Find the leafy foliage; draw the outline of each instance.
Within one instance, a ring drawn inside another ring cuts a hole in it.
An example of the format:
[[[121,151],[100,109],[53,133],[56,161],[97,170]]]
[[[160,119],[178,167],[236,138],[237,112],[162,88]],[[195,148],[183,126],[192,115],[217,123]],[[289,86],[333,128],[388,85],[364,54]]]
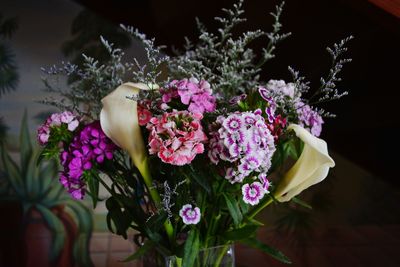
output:
[[[202,23],[197,20],[197,24],[199,32],[199,39],[195,46],[187,38],[184,53],[173,58],[170,64],[170,71],[173,76],[178,77],[193,77],[206,80],[213,84],[216,91],[225,95],[233,95],[238,89],[244,92],[248,88],[255,88],[259,81],[259,75],[261,68],[266,62],[274,57],[274,51],[278,43],[288,37],[290,33],[280,34],[281,25],[279,21],[283,7],[283,3],[276,7],[275,13],[270,13],[275,19],[272,32],[268,33],[259,30],[246,32],[239,36],[235,37],[233,31],[236,26],[246,21],[241,15],[245,12],[242,8],[243,0],[241,0],[231,9],[223,9],[226,15],[225,17],[216,17],[215,19],[221,26],[216,33],[209,32]],[[266,35],[269,41],[264,49],[262,57],[258,62],[254,51],[249,46],[253,41]]]
[[[132,64],[126,63],[122,63],[122,58],[124,53],[121,49],[116,48],[102,37],[101,42],[111,59],[102,65],[100,61],[88,56],[83,55],[83,60],[82,67],[71,63],[63,63],[62,66],[53,66],[47,69],[41,69],[49,75],[43,79],[46,91],[52,93],[58,93],[57,98],[53,97],[49,97],[39,102],[54,106],[62,110],[70,110],[89,118],[96,119],[101,109],[101,99],[111,91],[121,84],[127,72],[132,69]],[[68,89],[58,87],[56,81],[60,75],[71,76],[75,76],[79,78],[70,84]]]
[[[18,22],[16,17],[8,18],[4,18],[0,13],[0,97],[5,93],[16,89],[19,77],[17,71],[17,67],[15,61],[15,55],[10,47],[6,42],[7,39],[10,39],[17,29],[18,27]]]
[[[74,257],[79,266],[92,266],[89,254],[89,242],[92,230],[93,224],[91,215],[88,209],[81,203],[71,200],[69,196],[65,193],[64,189],[56,178],[58,173],[58,166],[55,160],[50,161],[36,165],[39,151],[33,147],[30,137],[27,121],[27,115],[26,111],[21,125],[20,140],[20,164],[16,163],[7,151],[4,143],[0,143],[1,164],[4,169],[4,176],[0,185],[1,199],[9,199],[16,200],[22,203],[24,214],[27,215],[31,209],[35,209],[40,212],[48,227],[53,233],[53,241],[50,252],[51,252],[50,258],[53,262],[57,260],[65,243],[65,232],[64,225],[52,210],[60,205],[65,205],[67,209],[70,209],[76,221],[79,230],[78,237],[74,244]]]

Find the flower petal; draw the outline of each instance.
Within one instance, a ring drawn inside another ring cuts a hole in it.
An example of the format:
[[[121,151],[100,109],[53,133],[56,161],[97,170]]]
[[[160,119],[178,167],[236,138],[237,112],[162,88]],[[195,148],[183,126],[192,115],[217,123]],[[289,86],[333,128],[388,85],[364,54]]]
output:
[[[143,165],[146,158],[146,151],[140,128],[138,121],[137,110],[137,102],[126,98],[129,96],[134,96],[138,94],[140,89],[141,90],[159,89],[157,85],[148,85],[141,83],[132,83],[128,82],[121,85],[108,95],[102,99],[103,107],[100,114],[100,120],[101,126],[105,134],[117,145],[128,152],[131,157],[133,162],[138,167]]]
[[[314,136],[300,126],[292,123],[288,128],[290,130],[294,130],[298,138],[300,138],[304,143],[304,147],[302,153],[297,161],[291,169],[287,172],[282,180],[279,184],[275,194],[276,199],[281,202],[289,201],[293,197],[297,195],[307,188],[324,180],[328,174],[330,168],[335,166],[333,159],[329,156],[326,142],[325,141]]]

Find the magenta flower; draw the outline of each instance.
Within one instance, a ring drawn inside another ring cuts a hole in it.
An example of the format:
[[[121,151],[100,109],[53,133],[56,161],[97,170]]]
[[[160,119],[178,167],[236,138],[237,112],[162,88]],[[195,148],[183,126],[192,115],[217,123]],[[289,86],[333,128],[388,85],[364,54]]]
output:
[[[186,225],[192,224],[196,225],[195,224],[199,223],[201,216],[200,209],[197,207],[192,208],[192,206],[191,204],[187,204],[183,206],[179,212],[179,214],[183,221]]]
[[[251,184],[243,184],[242,189],[243,201],[248,204],[253,205],[253,206],[258,204],[260,200],[264,197],[265,193],[263,186],[260,182],[254,182]]]
[[[196,155],[204,152],[204,142],[208,140],[203,131],[200,121],[203,118],[201,114],[193,114],[186,111],[176,111],[169,113],[165,113],[161,116],[151,118],[146,128],[150,131],[149,140],[149,154],[156,154],[163,162],[180,166],[190,163]]]
[[[60,160],[63,167],[63,171],[60,176],[60,183],[67,189],[71,196],[78,199],[83,199],[85,192],[85,185],[82,179],[84,172],[91,169],[96,164],[102,164],[106,159],[111,160],[113,156],[113,153],[116,147],[109,138],[107,138],[102,130],[98,121],[97,121],[85,126],[73,139],[72,143],[69,145],[68,150],[61,152],[60,156]]]

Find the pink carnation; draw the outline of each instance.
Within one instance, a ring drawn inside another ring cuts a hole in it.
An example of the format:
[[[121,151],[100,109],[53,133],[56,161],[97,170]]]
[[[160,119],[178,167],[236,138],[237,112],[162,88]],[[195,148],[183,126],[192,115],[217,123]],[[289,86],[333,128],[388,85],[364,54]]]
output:
[[[147,109],[139,105],[138,105],[137,109],[138,113],[138,117],[139,125],[141,126],[145,126],[150,120],[152,116],[152,113]]]
[[[190,163],[196,155],[204,152],[204,143],[207,139],[207,138],[203,131],[200,121],[202,118],[202,114],[196,113],[190,113],[186,111],[174,111],[170,113],[165,113],[160,116],[151,118],[146,128],[150,131],[149,140],[149,154],[156,154],[163,162],[180,166]]]
[[[76,116],[72,113],[68,111],[65,111],[61,113],[55,113],[50,116],[43,125],[41,125],[38,129],[38,140],[40,145],[46,145],[48,142],[50,136],[50,132],[52,127],[58,127],[62,125],[62,124],[66,124],[67,126],[68,131],[72,132],[76,129],[77,129],[79,125],[79,121]]]
[[[200,113],[211,112],[215,111],[216,107],[216,98],[212,95],[212,91],[209,83],[203,80],[199,82],[196,78],[189,78],[191,79],[176,80],[172,81],[169,85],[168,89],[161,89],[162,97],[162,101],[165,103],[169,103],[172,99],[180,97],[181,104],[188,105],[188,111],[195,113]]]

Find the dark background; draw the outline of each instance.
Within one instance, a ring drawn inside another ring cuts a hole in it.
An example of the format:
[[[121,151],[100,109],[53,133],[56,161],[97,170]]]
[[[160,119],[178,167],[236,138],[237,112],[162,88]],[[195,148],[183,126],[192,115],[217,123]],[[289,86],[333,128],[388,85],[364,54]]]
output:
[[[355,37],[349,45],[348,57],[352,58],[353,62],[345,66],[339,88],[349,91],[349,96],[323,107],[338,115],[337,119],[327,119],[322,136],[330,145],[332,149],[390,183],[399,187],[400,183],[397,167],[398,153],[400,149],[398,134],[399,129],[398,104],[400,45],[400,20],[393,15],[366,1],[358,0],[310,0],[294,1],[286,1],[282,21],[285,30],[292,32],[292,36],[278,46],[276,59],[270,61],[265,68],[262,76],[262,80],[277,79],[291,80],[287,67],[292,66],[311,81],[312,88],[319,87],[319,77],[325,76],[330,66],[330,58],[324,48],[350,35]],[[180,48],[183,44],[183,36],[187,36],[194,41],[196,34],[195,17],[199,18],[210,30],[218,27],[212,17],[222,15],[221,8],[231,6],[237,1],[223,0],[186,1],[182,0],[159,1],[155,0],[109,1],[82,0],[77,2],[116,24],[121,23],[134,26],[149,36],[155,37],[157,43]],[[249,19],[242,28],[236,31],[261,29],[270,32],[273,19],[269,14],[280,1],[251,0],[244,3],[245,17]],[[266,43],[259,42],[254,45],[259,49]]]

